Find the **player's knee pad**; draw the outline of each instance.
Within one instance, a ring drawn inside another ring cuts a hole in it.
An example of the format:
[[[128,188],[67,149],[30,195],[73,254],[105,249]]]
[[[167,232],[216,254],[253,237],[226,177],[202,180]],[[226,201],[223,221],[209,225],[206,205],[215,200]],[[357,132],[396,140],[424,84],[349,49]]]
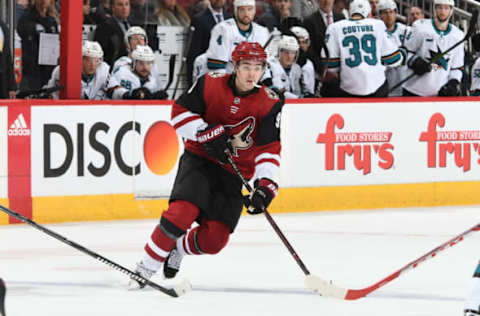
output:
[[[198,245],[200,249],[203,253],[212,254],[216,254],[222,250],[228,242],[230,233],[230,228],[226,224],[216,221],[205,221],[201,226],[197,233],[197,239]]]
[[[185,232],[191,225],[199,215],[199,210],[197,206],[190,202],[181,200],[177,200],[170,203],[168,209],[162,213],[162,217],[160,221],[160,229],[168,236],[173,239],[177,239],[178,238],[185,233]]]

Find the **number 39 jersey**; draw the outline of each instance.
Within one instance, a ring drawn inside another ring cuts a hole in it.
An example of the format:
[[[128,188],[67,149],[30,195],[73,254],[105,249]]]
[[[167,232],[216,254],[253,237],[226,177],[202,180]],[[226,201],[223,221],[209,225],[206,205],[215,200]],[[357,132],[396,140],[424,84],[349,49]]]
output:
[[[329,70],[340,71],[340,87],[345,91],[354,95],[367,95],[376,91],[385,81],[385,66],[397,66],[401,64],[403,57],[397,46],[392,41],[388,39],[385,24],[380,20],[367,18],[358,20],[342,20],[332,24],[327,28],[325,40],[330,55],[328,65]]]

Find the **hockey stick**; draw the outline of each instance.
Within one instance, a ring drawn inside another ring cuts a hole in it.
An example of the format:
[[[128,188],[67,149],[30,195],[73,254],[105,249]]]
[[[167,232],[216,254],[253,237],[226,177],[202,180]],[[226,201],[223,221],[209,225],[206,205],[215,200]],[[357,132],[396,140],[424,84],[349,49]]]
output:
[[[405,272],[413,269],[425,261],[434,257],[439,253],[457,244],[462,241],[471,234],[476,231],[480,231],[480,223],[458,235],[418,258],[404,266],[398,270],[372,285],[362,289],[349,289],[341,287],[314,276],[310,276],[306,281],[306,286],[313,289],[320,289],[317,291],[320,295],[347,300],[355,300],[366,296],[395,279]]]
[[[169,60],[169,70],[168,81],[164,89],[165,93],[168,90],[173,80],[176,57],[176,54],[171,54]]]
[[[177,79],[174,90],[172,96],[172,100],[174,100],[176,96],[176,92],[177,92],[180,81],[180,76],[183,75],[182,73],[186,65],[187,59],[187,55],[190,50],[191,43],[192,41],[195,28],[194,26],[190,26],[185,47],[184,48],[182,55],[182,60],[180,69],[177,75]]]
[[[307,277],[312,276],[307,268],[296,252],[291,245],[274,220],[266,209],[264,209],[263,212],[268,221],[283,243],[287,248],[294,259],[299,266]],[[253,193],[253,189],[248,182],[244,177],[234,162],[230,154],[228,154],[227,157],[229,163],[232,167],[238,177],[249,193]],[[317,290],[312,288],[310,289]],[[314,277],[317,278],[319,277]]]
[[[472,36],[475,30],[479,13],[479,11],[475,10],[472,15],[471,19],[470,20],[469,28],[463,39],[462,39],[443,52],[437,54],[433,56],[430,60],[429,64],[434,64],[441,59],[441,58],[454,49]],[[389,93],[396,89],[412,78],[417,74],[413,73],[408,76],[399,82],[393,87],[389,89]]]
[[[186,279],[172,288],[167,288],[159,285],[126,268],[94,252],[86,248],[75,242],[70,240],[59,234],[17,213],[10,209],[0,205],[0,210],[26,223],[60,241],[80,251],[121,272],[138,281],[164,293],[172,297],[178,297],[185,294],[191,290],[191,285]]]
[[[6,286],[4,281],[0,278],[0,316],[6,316],[5,309],[5,304],[6,290]]]

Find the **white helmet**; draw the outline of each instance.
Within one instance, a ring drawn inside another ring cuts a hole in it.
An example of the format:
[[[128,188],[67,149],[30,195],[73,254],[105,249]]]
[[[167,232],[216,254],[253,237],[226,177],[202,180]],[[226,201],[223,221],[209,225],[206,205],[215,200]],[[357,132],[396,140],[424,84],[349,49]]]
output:
[[[368,1],[366,0],[353,0],[350,4],[350,16],[352,16],[355,14],[359,14],[364,18],[370,17],[369,16],[371,12],[371,7]]]
[[[397,11],[397,6],[394,0],[380,0],[378,4],[377,5],[377,11],[380,12],[384,10],[392,10]]]
[[[449,5],[453,8],[455,5],[455,1],[453,0],[434,0],[434,5],[443,4]]]
[[[297,53],[297,58],[298,56],[299,45],[296,38],[292,36],[282,35],[281,39],[278,42],[278,56],[280,56],[280,54],[281,50],[285,50],[294,51]]]
[[[290,31],[295,34],[296,37],[297,35],[297,38],[303,38],[308,42],[306,43],[310,44],[309,39],[309,35],[308,31],[304,28],[299,26],[294,26],[290,28]]]
[[[235,0],[233,1],[234,11],[234,15],[237,16],[237,8],[241,6],[253,6],[255,9],[256,3],[256,1],[254,0]]]
[[[85,40],[82,46],[82,56],[90,57],[95,58],[103,58],[104,53],[103,52],[102,48],[98,42],[94,41],[91,41]]]
[[[127,47],[128,51],[130,51],[130,42],[129,44],[130,37],[134,36],[135,35],[141,35],[144,37],[146,45],[148,42],[147,35],[144,29],[138,26],[133,26],[129,28],[125,33],[124,39],[126,47]]]
[[[149,46],[146,46],[138,45],[132,53],[132,61],[134,62],[140,60],[140,61],[153,62],[154,60],[154,54],[152,50]]]

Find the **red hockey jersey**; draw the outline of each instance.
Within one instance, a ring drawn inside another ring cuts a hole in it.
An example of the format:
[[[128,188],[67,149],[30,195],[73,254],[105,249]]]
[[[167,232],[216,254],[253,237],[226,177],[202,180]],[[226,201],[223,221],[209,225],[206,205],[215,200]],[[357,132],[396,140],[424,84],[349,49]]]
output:
[[[245,95],[237,93],[234,84],[234,75],[214,73],[210,73],[198,79],[196,83],[174,103],[172,110],[172,121],[178,134],[186,140],[185,149],[193,153],[214,161],[219,164],[216,160],[206,154],[201,144],[197,142],[196,134],[198,130],[203,128],[210,124],[220,124],[224,126],[230,139],[233,150],[232,155],[235,162],[246,179],[259,179],[265,177],[277,182],[277,174],[280,163],[280,120],[284,99],[272,90],[264,86],[257,88]],[[226,164],[220,165],[234,174],[232,168]]]

